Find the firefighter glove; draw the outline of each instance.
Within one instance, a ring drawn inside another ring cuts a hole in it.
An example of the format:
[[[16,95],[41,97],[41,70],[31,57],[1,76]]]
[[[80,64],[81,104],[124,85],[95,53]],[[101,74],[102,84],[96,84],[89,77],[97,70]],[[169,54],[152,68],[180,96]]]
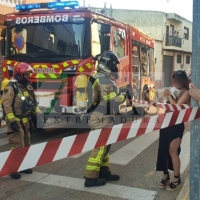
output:
[[[126,96],[126,92],[122,92],[121,95],[125,95],[124,96],[126,100],[127,94]]]
[[[20,128],[17,122],[15,121],[14,121],[10,123],[10,126],[13,131],[18,132]]]
[[[39,113],[36,115],[37,123],[37,128],[43,128],[45,125],[45,121],[43,120],[45,120],[42,114],[43,113]]]

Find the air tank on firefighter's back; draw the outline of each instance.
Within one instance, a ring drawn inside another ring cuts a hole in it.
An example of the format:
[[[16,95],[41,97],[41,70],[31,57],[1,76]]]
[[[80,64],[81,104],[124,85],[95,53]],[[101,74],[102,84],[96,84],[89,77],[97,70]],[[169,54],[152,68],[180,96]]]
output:
[[[10,80],[6,78],[2,81],[1,87],[0,98],[0,104],[2,104],[2,96],[4,88],[6,87]]]
[[[78,75],[76,79],[76,105],[78,110],[82,112],[86,111],[86,110],[88,106],[88,96],[87,91],[88,83],[88,79],[86,75]]]
[[[0,113],[0,127],[2,124],[2,119],[4,119],[3,115],[2,106],[2,98],[3,92],[5,88],[6,87],[10,80],[6,78],[2,81],[1,85],[0,98],[0,108],[1,106]]]

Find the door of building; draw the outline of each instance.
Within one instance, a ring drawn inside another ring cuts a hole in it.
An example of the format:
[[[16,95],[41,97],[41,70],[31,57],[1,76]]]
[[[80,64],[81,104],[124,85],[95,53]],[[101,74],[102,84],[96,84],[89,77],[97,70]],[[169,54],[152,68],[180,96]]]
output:
[[[173,57],[171,56],[164,56],[164,71],[163,69],[164,73],[163,75],[164,79],[164,87],[168,87],[171,86],[171,79],[172,69],[172,65]]]

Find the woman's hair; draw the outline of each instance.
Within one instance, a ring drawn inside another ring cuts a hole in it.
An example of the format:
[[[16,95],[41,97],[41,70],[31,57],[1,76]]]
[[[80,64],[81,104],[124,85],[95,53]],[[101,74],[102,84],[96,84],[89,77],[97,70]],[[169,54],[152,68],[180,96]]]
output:
[[[182,83],[183,83],[183,87],[188,90],[189,90],[189,82],[186,72],[182,70],[177,70],[179,71],[175,71],[172,77],[173,79],[177,79],[178,80]]]

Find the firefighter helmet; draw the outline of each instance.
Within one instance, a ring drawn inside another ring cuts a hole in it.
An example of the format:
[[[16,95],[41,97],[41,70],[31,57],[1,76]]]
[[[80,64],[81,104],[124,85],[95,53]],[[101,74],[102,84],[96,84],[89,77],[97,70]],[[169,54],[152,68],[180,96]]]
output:
[[[111,75],[116,79],[118,79],[118,69],[117,65],[120,63],[119,59],[115,53],[111,51],[104,51],[99,60],[97,70],[100,71],[104,72],[105,73],[110,76]]]
[[[26,74],[27,72],[32,73],[34,72],[33,68],[28,64],[24,62],[20,62],[20,64],[19,62],[15,68],[14,67],[14,72],[13,77],[17,80],[19,81],[23,79],[23,74]]]

